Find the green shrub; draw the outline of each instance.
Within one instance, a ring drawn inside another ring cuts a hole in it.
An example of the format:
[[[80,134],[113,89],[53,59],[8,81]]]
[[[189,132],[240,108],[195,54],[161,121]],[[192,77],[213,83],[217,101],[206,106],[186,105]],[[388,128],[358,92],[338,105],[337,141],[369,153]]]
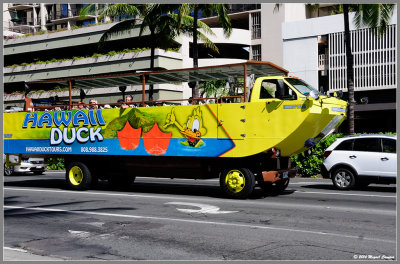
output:
[[[310,177],[315,175],[320,174],[320,167],[323,162],[323,155],[325,151],[336,139],[345,136],[341,133],[336,134],[332,134],[328,136],[316,144],[312,151],[311,155],[306,155],[307,151],[291,157],[292,164],[297,168],[299,174],[303,177]]]
[[[62,158],[47,158],[46,157],[45,162],[47,165],[47,169],[50,170],[64,170],[65,168],[64,163],[64,159]]]
[[[78,60],[83,59],[86,57],[80,56],[74,56],[73,55],[72,60]]]
[[[304,177],[311,177],[321,173],[320,168],[323,162],[323,155],[325,151],[337,138],[341,138],[346,135],[342,133],[338,133],[336,134],[332,134],[328,136],[319,142],[312,150],[311,155],[306,155],[307,151],[291,157],[292,165],[297,168],[298,174]],[[379,132],[378,134],[395,134],[397,133],[391,132]],[[364,132],[365,133],[357,133],[354,135],[368,134]]]
[[[106,54],[106,55],[111,56],[119,54],[115,51],[111,51]]]

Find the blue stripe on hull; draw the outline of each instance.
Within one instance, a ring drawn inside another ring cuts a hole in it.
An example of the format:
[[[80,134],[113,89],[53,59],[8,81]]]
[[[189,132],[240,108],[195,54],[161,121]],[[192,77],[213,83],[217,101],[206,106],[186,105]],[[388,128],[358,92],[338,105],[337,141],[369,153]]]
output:
[[[62,143],[56,146],[50,146],[48,139],[22,139],[4,140],[4,153],[33,154],[49,154],[53,155],[62,154],[102,155],[121,155],[144,156],[183,156],[206,157],[217,157],[230,150],[235,146],[231,139],[203,139],[204,144],[198,148],[183,145],[182,142],[187,141],[184,139],[171,139],[167,150],[164,155],[151,155],[146,152],[142,138],[141,137],[138,147],[132,150],[126,150],[122,149],[118,139],[105,139],[101,142],[89,142],[83,143],[75,142],[69,145]]]

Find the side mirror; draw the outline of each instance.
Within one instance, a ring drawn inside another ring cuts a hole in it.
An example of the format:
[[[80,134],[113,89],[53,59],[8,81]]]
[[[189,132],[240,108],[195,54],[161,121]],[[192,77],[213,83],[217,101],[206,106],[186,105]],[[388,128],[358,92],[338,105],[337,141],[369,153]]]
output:
[[[334,92],[334,97],[336,97],[340,99],[343,97],[343,92],[344,91],[340,90],[336,92]]]

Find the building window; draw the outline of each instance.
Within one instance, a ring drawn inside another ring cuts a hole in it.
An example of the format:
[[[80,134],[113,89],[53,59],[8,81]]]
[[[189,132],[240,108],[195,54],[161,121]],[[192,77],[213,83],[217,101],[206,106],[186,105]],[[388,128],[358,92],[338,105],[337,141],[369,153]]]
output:
[[[396,25],[390,25],[382,36],[378,36],[375,29],[370,28],[355,30],[350,32],[351,38],[351,45],[353,56],[353,68],[354,72],[353,77],[355,90],[396,88]],[[347,72],[345,51],[344,32],[334,33],[329,34],[329,90],[332,91],[347,89],[346,80],[346,72]]]
[[[252,60],[257,61],[261,61],[261,45],[256,45],[252,46]]]
[[[261,12],[256,12],[258,13],[251,13],[252,25],[252,39],[260,39],[261,37]]]

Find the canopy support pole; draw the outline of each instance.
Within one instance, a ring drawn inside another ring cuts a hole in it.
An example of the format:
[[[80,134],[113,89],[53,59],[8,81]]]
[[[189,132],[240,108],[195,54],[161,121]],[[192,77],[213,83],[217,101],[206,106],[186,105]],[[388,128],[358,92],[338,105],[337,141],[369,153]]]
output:
[[[243,64],[244,68],[244,77],[243,81],[244,80],[243,84],[244,90],[244,102],[247,102],[247,89],[246,85],[247,81],[247,64],[245,64],[247,63]]]
[[[142,74],[142,107],[146,106],[145,105],[145,74]]]

